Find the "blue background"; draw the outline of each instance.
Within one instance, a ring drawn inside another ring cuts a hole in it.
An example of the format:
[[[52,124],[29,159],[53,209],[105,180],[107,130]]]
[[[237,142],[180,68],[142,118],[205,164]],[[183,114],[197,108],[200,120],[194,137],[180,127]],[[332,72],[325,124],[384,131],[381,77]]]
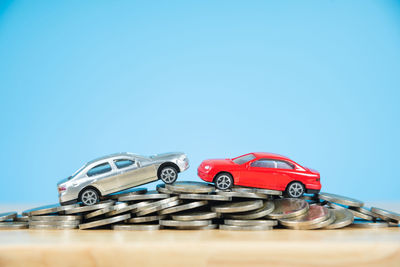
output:
[[[57,203],[56,181],[70,175],[85,162],[108,153],[128,151],[146,155],[171,151],[185,151],[188,155],[192,167],[179,178],[198,180],[195,169],[206,158],[232,157],[252,151],[263,151],[284,154],[303,165],[319,170],[324,191],[352,196],[364,200],[399,200],[400,179],[398,169],[400,97],[400,6],[398,1],[315,1],[27,1],[0,1],[0,107],[1,121],[0,144],[1,154],[0,203]]]

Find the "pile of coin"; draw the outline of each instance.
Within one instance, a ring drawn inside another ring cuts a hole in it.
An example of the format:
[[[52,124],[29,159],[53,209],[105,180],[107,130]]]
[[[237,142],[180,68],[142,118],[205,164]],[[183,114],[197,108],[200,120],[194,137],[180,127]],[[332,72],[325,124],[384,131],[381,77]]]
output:
[[[204,230],[211,229],[256,231],[283,228],[298,230],[325,229],[336,229],[345,227],[366,228],[377,228],[393,226],[398,226],[400,221],[400,214],[374,207],[366,208],[362,202],[358,200],[333,194],[325,193],[304,196],[300,198],[286,198],[282,196],[282,192],[273,190],[241,187],[235,187],[228,191],[215,190],[214,186],[201,182],[177,182],[173,184],[158,184],[155,191],[148,191],[143,188],[136,188],[107,196],[100,202],[91,206],[84,206],[77,204],[62,206],[58,204],[41,207],[25,211],[19,217],[16,212],[12,212],[0,214],[0,229],[20,229],[24,228],[37,229],[102,229],[125,230],[152,230],[167,229],[190,230]]]

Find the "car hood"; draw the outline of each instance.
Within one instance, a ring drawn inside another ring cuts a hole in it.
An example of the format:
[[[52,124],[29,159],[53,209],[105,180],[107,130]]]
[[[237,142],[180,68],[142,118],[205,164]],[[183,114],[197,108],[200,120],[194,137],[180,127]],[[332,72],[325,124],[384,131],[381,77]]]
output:
[[[184,153],[180,152],[170,152],[168,153],[156,154],[149,157],[153,160],[162,160],[167,159],[181,157],[179,156],[185,155]]]
[[[204,160],[202,164],[203,165],[221,166],[228,166],[235,165],[235,163],[230,159],[207,159],[209,160]]]

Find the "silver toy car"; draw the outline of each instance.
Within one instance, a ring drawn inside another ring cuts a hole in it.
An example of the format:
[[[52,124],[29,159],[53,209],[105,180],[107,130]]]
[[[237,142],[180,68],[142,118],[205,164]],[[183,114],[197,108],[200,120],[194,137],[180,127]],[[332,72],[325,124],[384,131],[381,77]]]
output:
[[[183,153],[170,153],[160,154],[148,157],[136,155],[131,153],[118,153],[102,157],[89,162],[82,167],[71,176],[62,180],[58,184],[59,200],[62,205],[70,204],[79,201],[86,205],[92,205],[98,202],[100,197],[113,193],[160,179],[166,184],[170,184],[176,181],[179,172],[184,171],[189,168],[189,162],[187,156]]]

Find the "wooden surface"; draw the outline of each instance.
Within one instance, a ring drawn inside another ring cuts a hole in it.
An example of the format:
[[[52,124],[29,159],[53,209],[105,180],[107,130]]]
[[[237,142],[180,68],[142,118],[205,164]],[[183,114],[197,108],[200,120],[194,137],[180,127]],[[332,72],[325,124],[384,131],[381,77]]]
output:
[[[279,266],[400,266],[400,226],[381,229],[362,229],[346,228],[342,230],[320,230],[298,231],[293,230],[249,231],[243,232],[215,230],[199,231],[181,231],[167,230],[143,232],[139,231],[132,232],[128,231],[96,230],[0,230],[0,267],[7,266],[21,266],[25,267],[38,266],[181,266]]]

